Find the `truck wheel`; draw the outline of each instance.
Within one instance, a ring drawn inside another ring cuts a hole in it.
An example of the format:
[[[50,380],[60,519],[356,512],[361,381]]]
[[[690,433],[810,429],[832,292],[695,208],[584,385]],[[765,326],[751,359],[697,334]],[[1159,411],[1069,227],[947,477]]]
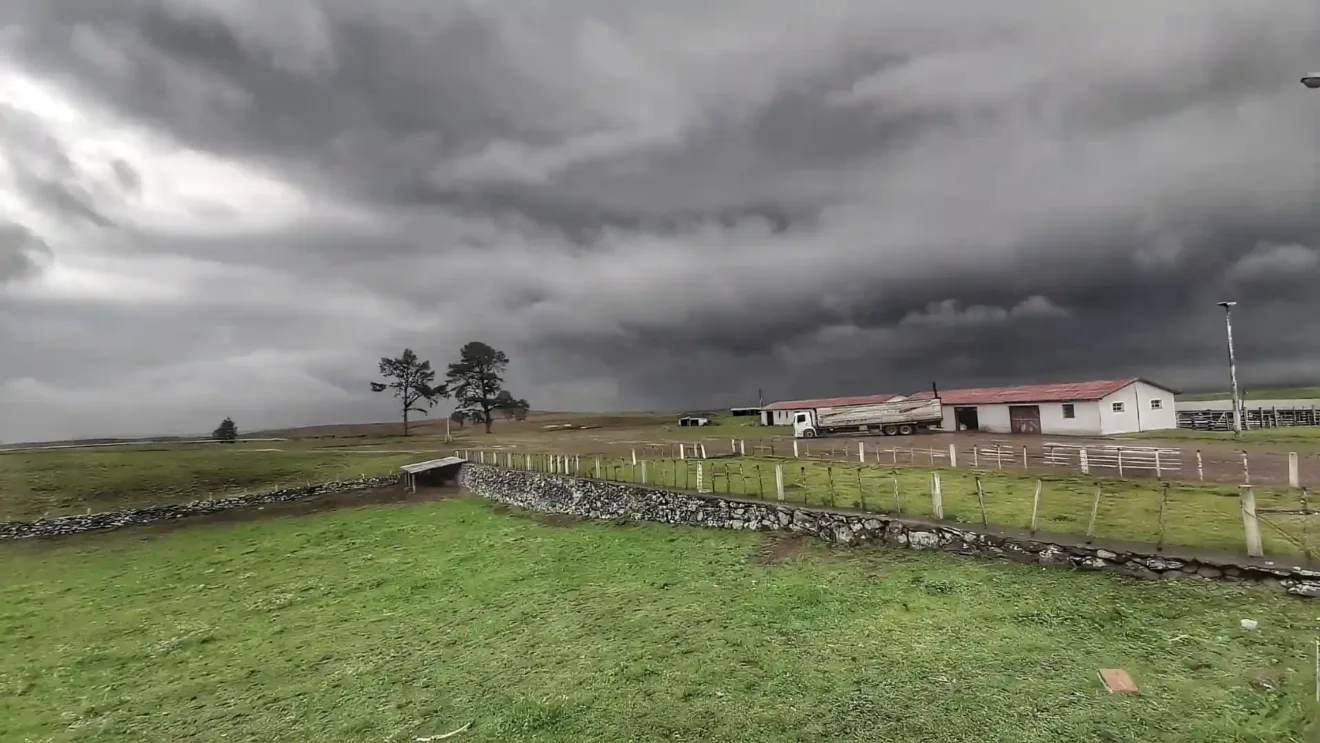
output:
[[[815,438],[817,434],[814,429],[806,429],[803,433],[805,438]]]
[[[883,429],[883,433],[887,436],[892,436],[898,434],[898,430],[897,426],[891,425],[886,425]]]
[[[913,426],[909,424],[905,424],[900,427],[899,431],[901,435],[911,435],[914,431]]]

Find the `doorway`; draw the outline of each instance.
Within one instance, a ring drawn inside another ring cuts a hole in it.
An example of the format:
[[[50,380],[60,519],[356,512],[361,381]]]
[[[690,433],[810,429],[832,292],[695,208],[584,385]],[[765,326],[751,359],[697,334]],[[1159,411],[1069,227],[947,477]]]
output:
[[[1040,420],[1040,407],[1035,405],[1009,406],[1009,414],[1011,430],[1015,433],[1024,434],[1037,434],[1041,433]]]
[[[979,421],[978,408],[974,407],[954,407],[955,429],[961,431],[979,431]]]

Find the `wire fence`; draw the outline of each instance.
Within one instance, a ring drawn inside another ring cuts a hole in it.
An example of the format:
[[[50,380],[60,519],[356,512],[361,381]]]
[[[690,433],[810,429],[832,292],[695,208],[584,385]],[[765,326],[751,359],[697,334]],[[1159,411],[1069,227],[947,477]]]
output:
[[[642,455],[665,452],[665,447],[640,448],[626,456],[569,455],[478,450],[455,452],[471,461],[522,470],[712,495],[941,520],[990,527],[1009,527],[1044,533],[1262,556],[1299,557],[1311,562],[1315,511],[1306,488],[1276,488],[1181,482],[1144,477],[1123,480],[1068,472],[1073,461],[1035,473],[1008,465],[1009,452],[997,451],[991,460],[979,454],[973,466],[940,467],[939,451],[908,450],[904,462],[844,461],[828,456],[768,457],[727,453],[721,458],[680,457]],[[1125,454],[1124,468],[1154,467],[1154,453],[1144,465],[1129,465]]]

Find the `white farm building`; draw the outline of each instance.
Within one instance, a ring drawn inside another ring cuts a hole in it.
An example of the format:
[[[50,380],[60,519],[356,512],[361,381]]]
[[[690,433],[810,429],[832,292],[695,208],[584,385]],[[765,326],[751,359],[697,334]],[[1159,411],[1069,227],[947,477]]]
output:
[[[943,412],[942,428],[947,431],[981,431],[1003,433],[1074,435],[1111,435],[1177,428],[1174,390],[1140,378],[1114,380],[939,391]],[[922,392],[912,398],[929,397],[932,392]]]

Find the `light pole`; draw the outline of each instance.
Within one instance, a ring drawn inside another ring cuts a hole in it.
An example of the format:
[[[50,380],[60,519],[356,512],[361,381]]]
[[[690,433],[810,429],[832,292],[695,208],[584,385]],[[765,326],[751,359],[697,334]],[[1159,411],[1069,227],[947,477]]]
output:
[[[1301,78],[1302,84],[1311,89],[1320,89],[1320,71],[1307,74]]]
[[[1231,318],[1231,308],[1236,304],[1235,300],[1218,303],[1225,311],[1229,365],[1233,407],[1232,425],[1235,435],[1240,435],[1243,431],[1240,417],[1241,407],[1236,371],[1235,355],[1233,342]]]

